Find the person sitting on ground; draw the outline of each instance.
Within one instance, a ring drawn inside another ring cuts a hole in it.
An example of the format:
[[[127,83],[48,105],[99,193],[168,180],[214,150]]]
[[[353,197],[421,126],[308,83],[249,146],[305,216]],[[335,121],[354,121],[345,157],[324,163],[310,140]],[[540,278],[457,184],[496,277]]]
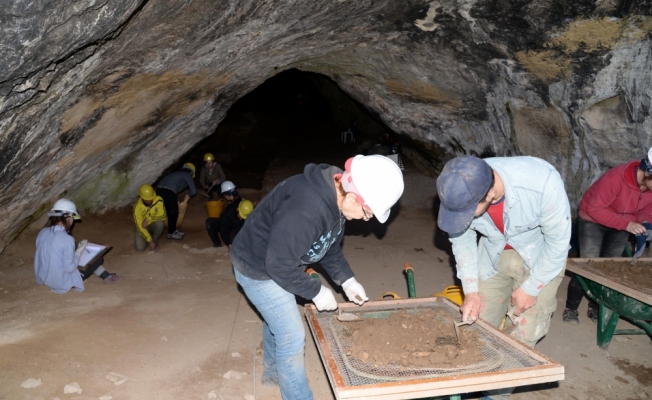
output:
[[[71,234],[76,220],[81,219],[73,202],[65,198],[57,201],[48,213],[50,226],[42,229],[39,233],[36,240],[36,250],[34,263],[36,283],[46,285],[53,292],[62,294],[66,293],[73,287],[80,292],[85,290],[84,281],[93,274],[103,279],[106,284],[112,284],[122,279],[116,274],[111,274],[103,268],[104,258],[100,257],[83,271],[79,270],[78,266],[82,253],[86,249],[87,241],[82,239],[75,251],[75,241]]]
[[[221,229],[221,218],[224,213],[230,206],[237,207],[242,200],[234,184],[230,181],[226,181],[221,184],[221,193],[225,200],[231,203],[226,206],[219,218],[208,217],[205,222],[208,234],[213,244],[213,247],[221,247],[222,243],[219,236]],[[223,241],[224,237],[222,237]]]
[[[142,184],[139,189],[139,198],[134,205],[134,212],[133,216],[136,229],[134,240],[135,249],[140,252],[144,251],[148,248],[153,251],[159,251],[159,240],[165,228],[164,223],[166,219],[166,215],[163,198],[157,196],[152,186],[148,184]]]
[[[164,177],[159,183],[156,189],[156,194],[162,198],[164,203],[165,209],[168,219],[168,230],[167,239],[180,240],[186,235],[177,229],[177,221],[179,214],[179,207],[178,194],[188,189],[188,193],[184,197],[183,203],[187,203],[189,199],[197,194],[197,190],[193,180],[195,176],[195,166],[191,163],[185,163],[180,171],[173,172]]]
[[[204,162],[200,174],[200,185],[206,192],[205,196],[213,200],[213,192],[220,193],[220,186],[225,180],[225,175],[221,166],[215,162],[215,159],[212,153],[206,153],[203,158]]]
[[[652,228],[652,151],[651,147],[646,158],[619,165],[607,171],[594,183],[589,188],[582,197],[579,207],[578,230],[579,250],[581,258],[621,257],[627,243],[630,234],[647,236],[647,230]],[[566,307],[563,313],[563,321],[572,324],[579,324],[578,309],[585,292],[574,273],[568,287]],[[590,300],[586,316],[596,323],[598,318],[598,304]]]
[[[236,207],[233,202],[227,206],[221,216],[221,224],[220,235],[226,246],[230,249],[235,238],[243,226],[248,215],[253,211],[254,207],[252,202],[248,200],[241,200]]]

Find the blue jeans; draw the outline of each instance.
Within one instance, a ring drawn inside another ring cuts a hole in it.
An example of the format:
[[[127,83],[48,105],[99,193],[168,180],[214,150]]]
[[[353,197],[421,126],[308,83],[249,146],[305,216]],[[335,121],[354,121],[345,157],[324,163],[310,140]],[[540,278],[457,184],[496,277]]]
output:
[[[305,332],[301,316],[294,295],[284,290],[272,280],[257,280],[251,279],[239,273],[236,266],[234,270],[236,279],[244,291],[247,297],[254,305],[263,318],[263,340],[264,352],[263,361],[264,367],[263,376],[271,378],[278,377],[281,394],[284,400],[313,400],[313,395],[306,376],[304,359],[305,349]],[[235,266],[242,261],[232,256],[232,261]]]

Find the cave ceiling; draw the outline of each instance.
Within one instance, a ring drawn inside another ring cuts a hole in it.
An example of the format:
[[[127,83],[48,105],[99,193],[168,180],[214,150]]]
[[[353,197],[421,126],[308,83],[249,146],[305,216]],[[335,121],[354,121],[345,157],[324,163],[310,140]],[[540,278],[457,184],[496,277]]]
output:
[[[435,175],[448,159],[460,154],[491,155],[532,155],[551,161],[564,177],[572,203],[606,168],[643,156],[651,145],[652,33],[652,2],[623,0],[506,0],[372,1],[368,0],[224,1],[207,0],[37,1],[0,0],[0,206],[4,211],[0,226],[0,249],[28,226],[43,220],[44,213],[61,195],[69,196],[85,210],[100,211],[132,203],[140,183],[153,181],[168,167],[213,132],[237,100],[277,73],[294,68],[327,76],[395,134],[408,154],[423,170]]]

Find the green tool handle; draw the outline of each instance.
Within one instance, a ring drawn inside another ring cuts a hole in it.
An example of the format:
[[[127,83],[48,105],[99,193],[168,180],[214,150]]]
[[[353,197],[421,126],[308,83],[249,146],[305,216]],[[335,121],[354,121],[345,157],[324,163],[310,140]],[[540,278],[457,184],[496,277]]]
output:
[[[404,266],[404,272],[406,273],[408,285],[408,294],[409,298],[416,298],[416,293],[413,268],[408,262]]]

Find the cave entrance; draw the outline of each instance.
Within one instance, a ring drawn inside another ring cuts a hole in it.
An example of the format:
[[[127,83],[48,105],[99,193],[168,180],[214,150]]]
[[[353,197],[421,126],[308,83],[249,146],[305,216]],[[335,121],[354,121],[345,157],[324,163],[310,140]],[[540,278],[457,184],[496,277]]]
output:
[[[372,116],[359,104],[340,89],[335,82],[323,75],[291,69],[277,74],[237,101],[230,109],[213,134],[198,144],[183,160],[192,162],[200,169],[205,153],[212,153],[225,172],[226,178],[234,182],[238,188],[262,189],[264,177],[272,161],[280,159],[302,164],[326,162],[342,167],[345,159],[356,154],[368,154],[370,148],[382,141],[385,133],[390,131]],[[342,140],[342,132],[355,123],[355,143],[348,136],[345,144]]]

